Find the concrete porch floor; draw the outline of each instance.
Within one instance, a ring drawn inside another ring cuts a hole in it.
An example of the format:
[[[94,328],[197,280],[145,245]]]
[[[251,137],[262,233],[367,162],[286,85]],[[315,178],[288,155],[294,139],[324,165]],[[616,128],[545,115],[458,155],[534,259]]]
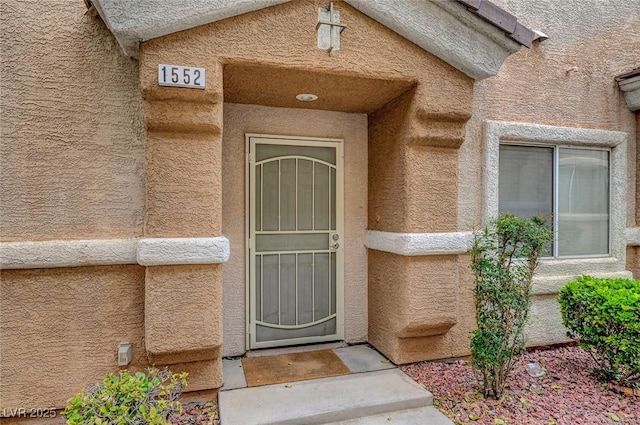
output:
[[[261,351],[257,355],[276,355],[295,352],[332,349],[351,371],[349,375],[248,388],[240,359],[223,359],[223,378],[224,384],[219,393],[219,406],[222,425],[310,425],[329,424],[353,425],[357,424],[454,425],[433,406],[433,396],[408,377],[386,358],[366,344],[353,346],[324,344],[318,345]],[[256,356],[256,352],[249,355]]]
[[[317,344],[304,346],[262,350],[248,352],[246,357],[267,356],[273,356],[283,354],[330,349],[340,358],[351,371],[351,373],[360,373],[395,368],[396,366],[374,349],[365,344],[360,345],[348,346],[343,343],[331,343],[329,344]],[[241,362],[241,358],[234,359],[223,359],[223,385],[219,391],[232,390],[242,388],[246,388],[247,384]]]

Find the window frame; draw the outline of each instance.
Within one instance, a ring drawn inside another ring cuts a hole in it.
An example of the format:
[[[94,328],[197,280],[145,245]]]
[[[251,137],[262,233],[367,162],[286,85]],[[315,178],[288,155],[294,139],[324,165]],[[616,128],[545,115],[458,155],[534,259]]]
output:
[[[553,157],[552,168],[553,174],[552,178],[553,184],[552,190],[553,238],[553,249],[552,255],[543,257],[543,259],[565,259],[598,258],[611,257],[612,249],[612,222],[611,218],[612,210],[612,190],[611,186],[612,182],[612,150],[610,147],[588,146],[579,146],[559,143],[557,144],[541,142],[529,142],[510,140],[504,140],[499,143],[498,149],[502,146],[516,146],[538,148],[551,148],[553,151]],[[608,206],[607,210],[608,218],[608,236],[607,253],[599,254],[569,255],[559,255],[559,220],[559,199],[560,159],[560,149],[567,149],[591,151],[600,151],[608,153]]]
[[[539,275],[578,275],[586,273],[607,273],[624,272],[626,267],[626,237],[625,233],[627,212],[627,136],[626,132],[553,126],[531,123],[483,120],[483,192],[482,219],[484,224],[499,216],[499,148],[501,143],[589,149],[609,149],[609,255],[553,257],[547,257],[542,260],[538,271]]]

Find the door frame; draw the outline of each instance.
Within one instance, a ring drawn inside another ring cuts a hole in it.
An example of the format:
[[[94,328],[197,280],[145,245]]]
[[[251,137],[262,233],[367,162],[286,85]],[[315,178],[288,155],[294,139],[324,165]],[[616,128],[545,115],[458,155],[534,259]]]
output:
[[[245,254],[245,299],[246,321],[246,350],[344,340],[344,251],[345,247],[344,232],[344,139],[263,134],[253,133],[245,133],[245,140]],[[255,143],[260,138],[260,143],[281,145],[334,147],[336,151],[336,232],[340,237],[339,241],[340,246],[336,250],[336,334],[318,337],[309,337],[263,342],[255,342],[255,322],[252,322],[252,307],[251,300],[255,285],[253,261],[251,253],[255,251],[255,238],[251,238],[251,220],[255,215],[255,202],[251,202],[252,187],[254,179],[252,175],[252,170],[255,154],[251,149],[253,138]]]

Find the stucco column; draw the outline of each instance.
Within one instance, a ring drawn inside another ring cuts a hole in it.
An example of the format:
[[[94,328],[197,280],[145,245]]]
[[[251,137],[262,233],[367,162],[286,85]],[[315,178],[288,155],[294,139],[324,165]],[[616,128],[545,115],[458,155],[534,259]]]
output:
[[[157,63],[204,66],[184,58],[162,57],[163,52],[155,51],[153,55],[145,54],[143,45],[140,63],[140,70],[147,136],[145,147],[146,183],[145,238],[181,238],[188,245],[192,238],[208,238],[220,236],[222,226],[221,203],[222,199],[221,138],[222,116],[222,65],[210,62],[206,67],[206,90],[200,90],[157,86]],[[174,365],[173,369],[197,370],[198,387],[189,389],[212,388],[221,386],[222,302],[222,266],[218,264],[199,264],[147,266],[145,278],[145,346],[150,363],[158,365]],[[177,258],[181,245],[175,244],[169,248]],[[169,263],[174,255],[168,252]],[[180,364],[191,363],[186,367]]]
[[[471,103],[471,86],[466,98],[460,98],[460,102],[453,108],[437,97],[430,95],[418,84],[416,89],[403,95],[369,116],[369,229],[397,233],[433,233],[457,231],[457,191],[458,149],[464,140],[466,122],[470,115]],[[464,355],[467,350],[456,347],[465,338],[471,324],[460,325],[467,313],[460,308],[473,302],[469,288],[460,288],[459,255],[404,256],[373,250],[369,250],[369,341],[398,364],[420,360]]]

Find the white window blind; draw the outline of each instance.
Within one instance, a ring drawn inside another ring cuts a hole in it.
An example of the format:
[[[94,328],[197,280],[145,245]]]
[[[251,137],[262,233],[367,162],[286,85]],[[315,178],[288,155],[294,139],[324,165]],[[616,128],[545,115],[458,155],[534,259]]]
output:
[[[501,213],[509,212],[521,217],[528,218],[536,215],[552,217],[554,236],[552,251],[553,256],[593,256],[609,254],[609,154],[608,150],[537,146],[526,146],[501,144],[499,154],[499,209]]]

